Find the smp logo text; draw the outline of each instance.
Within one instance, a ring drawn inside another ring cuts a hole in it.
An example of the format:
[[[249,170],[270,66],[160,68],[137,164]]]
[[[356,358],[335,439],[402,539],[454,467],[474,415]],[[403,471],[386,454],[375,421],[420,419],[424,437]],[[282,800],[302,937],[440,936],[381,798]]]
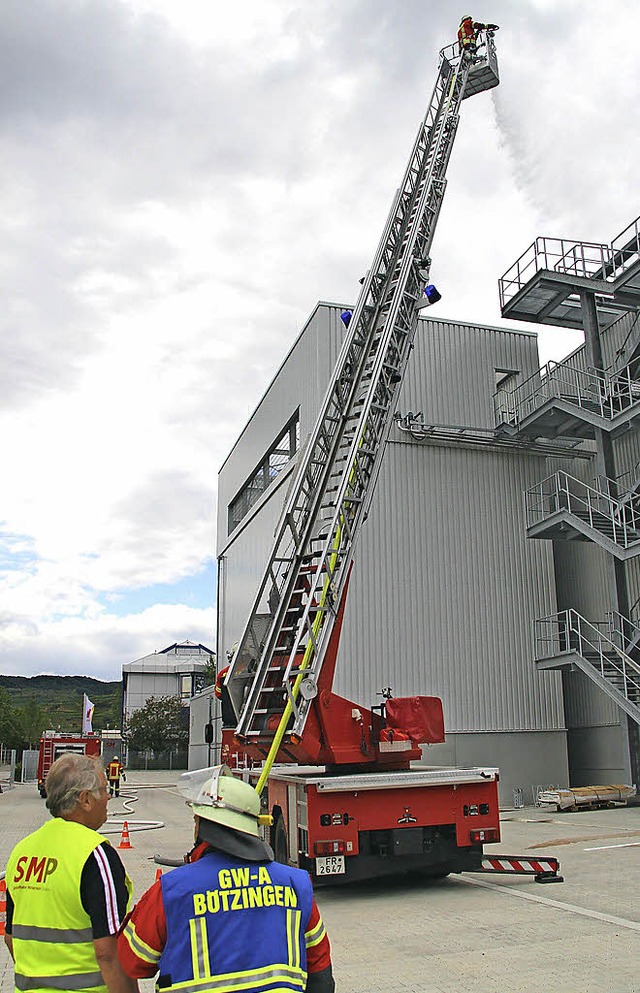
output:
[[[28,856],[22,856],[17,860],[14,882],[33,882],[42,883],[46,882],[48,877],[57,869],[58,864],[58,860],[54,858],[32,856],[30,859]]]

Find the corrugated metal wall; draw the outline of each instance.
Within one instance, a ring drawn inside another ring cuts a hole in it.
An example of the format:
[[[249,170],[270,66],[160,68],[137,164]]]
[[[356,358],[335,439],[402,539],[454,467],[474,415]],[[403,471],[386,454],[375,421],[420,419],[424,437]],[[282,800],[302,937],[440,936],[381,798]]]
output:
[[[549,542],[530,542],[525,538],[521,492],[537,478],[536,458],[477,449],[443,447],[394,441],[389,444],[370,515],[357,551],[336,682],[337,691],[366,703],[384,686],[391,685],[395,694],[427,693],[442,696],[448,731],[563,728],[564,722],[558,673],[538,673],[533,663],[532,618],[556,611],[552,556]]]
[[[249,420],[246,427],[220,470],[218,490],[217,539],[218,555],[224,550],[228,535],[227,520],[228,506],[297,410],[300,415],[300,441],[302,445],[312,429],[332,371],[344,338],[344,327],[339,317],[342,308],[319,304],[290,350],[272,383]],[[268,502],[274,495],[266,491],[264,499]]]
[[[538,368],[537,339],[533,334],[464,325],[454,322],[424,320],[417,334],[415,348],[402,387],[398,405],[401,410],[423,411],[426,420],[441,424],[473,426],[493,430],[495,426],[493,399],[495,391],[495,369],[519,372],[521,381],[528,379]]]

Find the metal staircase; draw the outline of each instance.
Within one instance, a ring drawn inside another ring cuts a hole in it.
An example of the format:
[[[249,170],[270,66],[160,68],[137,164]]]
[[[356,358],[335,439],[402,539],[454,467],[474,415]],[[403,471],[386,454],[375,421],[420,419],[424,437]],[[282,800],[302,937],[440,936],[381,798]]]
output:
[[[559,363],[549,362],[530,378],[512,391],[501,390],[493,397],[497,428],[507,434],[549,438],[566,437],[583,439],[593,437],[595,428],[599,428],[614,435],[640,416],[640,382],[633,378],[631,366],[627,365],[612,374],[596,370],[582,370],[567,362]]]
[[[290,739],[300,735],[317,688],[318,677],[349,572],[353,547],[367,512],[395,407],[395,399],[410,353],[429,276],[429,253],[445,190],[445,174],[457,130],[461,99],[499,84],[493,32],[486,31],[484,53],[474,60],[461,59],[455,45],[441,51],[436,83],[373,262],[363,284],[323,405],[308,443],[300,455],[298,467],[278,525],[270,557],[225,682],[238,720],[235,737],[252,743],[265,752],[284,730]]]
[[[597,624],[588,621],[573,609],[534,621],[535,654],[536,664],[539,669],[559,669],[569,666],[577,666],[627,714],[640,725],[640,664],[630,656],[631,644],[623,629],[626,624],[635,627],[628,619],[615,615],[606,622]]]
[[[591,486],[560,470],[529,489],[525,495],[527,537],[594,541],[622,561],[640,555],[640,510],[630,491],[620,497],[611,495],[615,492],[616,482],[601,477],[596,486]]]

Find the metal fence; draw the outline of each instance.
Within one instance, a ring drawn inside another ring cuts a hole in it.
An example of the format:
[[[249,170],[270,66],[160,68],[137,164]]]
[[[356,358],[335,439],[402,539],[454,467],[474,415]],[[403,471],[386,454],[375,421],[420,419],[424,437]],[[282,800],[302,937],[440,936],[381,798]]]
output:
[[[37,750],[26,749],[22,752],[21,765],[21,783],[37,782],[37,774],[39,751]]]
[[[158,752],[128,752],[126,767],[132,770],[161,770],[188,769],[188,748],[170,751]]]

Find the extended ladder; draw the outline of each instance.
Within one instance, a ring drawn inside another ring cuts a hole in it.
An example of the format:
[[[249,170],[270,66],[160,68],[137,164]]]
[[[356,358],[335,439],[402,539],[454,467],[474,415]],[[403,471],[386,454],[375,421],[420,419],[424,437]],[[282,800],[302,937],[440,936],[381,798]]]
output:
[[[317,681],[347,577],[354,546],[375,486],[394,409],[394,400],[404,373],[417,326],[429,272],[429,254],[445,190],[445,175],[459,120],[461,99],[499,83],[493,33],[487,30],[483,52],[475,60],[461,59],[455,45],[441,51],[437,78],[427,113],[420,127],[401,186],[397,192],[371,268],[367,274],[318,418],[305,449],[300,453],[298,467],[277,528],[275,541],[252,609],[231,663],[226,683],[238,721],[235,736],[274,754],[273,742],[300,738],[317,686]]]

